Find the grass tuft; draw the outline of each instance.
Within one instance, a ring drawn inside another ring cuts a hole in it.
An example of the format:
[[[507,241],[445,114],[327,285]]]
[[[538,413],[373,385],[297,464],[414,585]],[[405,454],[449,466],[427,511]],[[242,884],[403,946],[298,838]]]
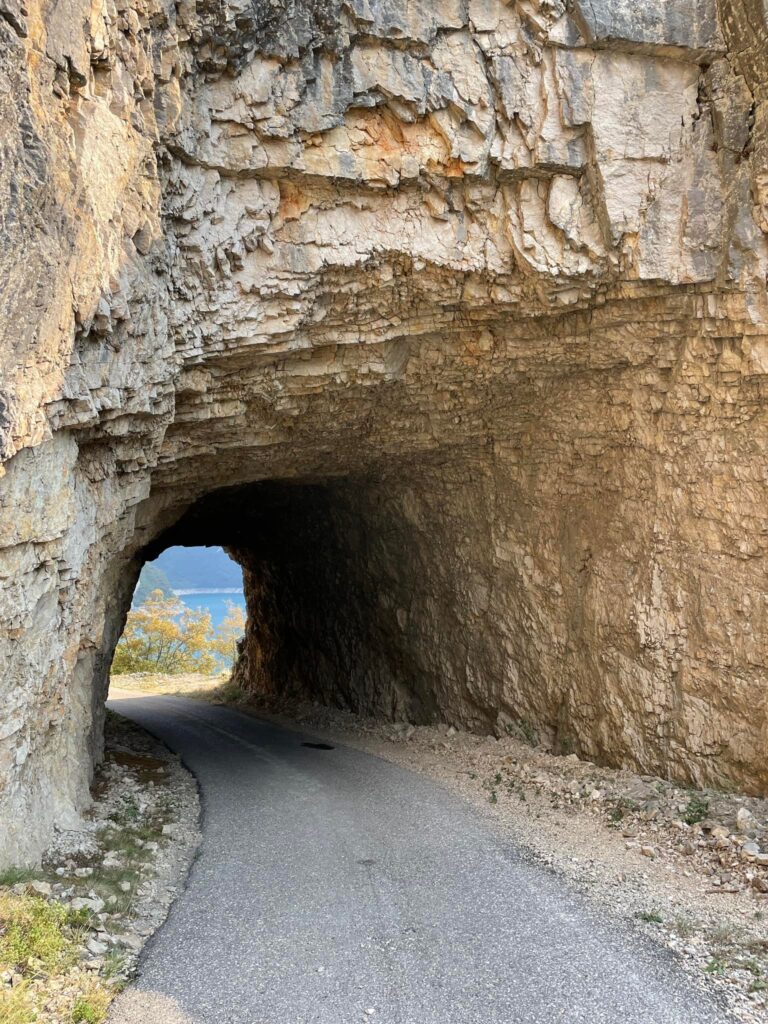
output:
[[[0,963],[5,964],[24,975],[32,975],[64,968],[76,961],[78,953],[72,930],[82,925],[81,921],[73,919],[72,912],[57,903],[48,904],[43,898],[30,896],[11,897],[0,893]]]
[[[27,985],[23,983],[10,988],[0,987],[0,1020],[5,1024],[33,1024],[37,1019],[37,1014],[30,999]]]
[[[119,977],[123,972],[126,966],[128,959],[128,955],[124,950],[118,949],[111,949],[104,958],[104,965],[102,969],[102,974],[105,979],[110,981]]]
[[[694,793],[689,800],[682,818],[689,825],[694,825],[699,823],[707,818],[709,813],[709,801],[695,794]]]
[[[31,881],[40,877],[40,871],[35,869],[15,867],[10,867],[0,872],[0,888],[13,886],[21,882]]]
[[[105,1020],[107,1011],[112,997],[110,993],[102,989],[93,988],[90,992],[78,996],[72,1008],[71,1019],[72,1024],[101,1024]]]
[[[663,918],[657,910],[650,910],[648,911],[641,911],[636,914],[638,919],[646,923],[659,924],[663,924]]]

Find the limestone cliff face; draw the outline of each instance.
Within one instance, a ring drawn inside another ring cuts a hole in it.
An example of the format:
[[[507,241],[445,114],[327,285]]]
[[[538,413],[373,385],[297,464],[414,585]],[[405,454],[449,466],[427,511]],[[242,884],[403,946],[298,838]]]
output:
[[[252,687],[306,694],[389,715],[447,719],[474,728],[529,728],[558,749],[699,781],[768,787],[767,469],[768,429],[768,32],[761,0],[516,0],[225,0],[58,0],[0,0],[0,698],[0,860],[34,858],[53,823],[65,824],[86,803],[92,758],[98,755],[106,671],[142,558],[174,538],[227,543],[248,570],[250,623],[240,675]]]

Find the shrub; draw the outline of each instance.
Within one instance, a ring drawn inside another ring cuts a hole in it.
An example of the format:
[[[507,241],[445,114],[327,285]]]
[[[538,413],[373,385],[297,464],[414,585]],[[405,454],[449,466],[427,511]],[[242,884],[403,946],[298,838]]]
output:
[[[689,801],[684,812],[683,819],[687,824],[692,825],[699,823],[707,818],[709,811],[709,801],[696,795],[692,795]]]

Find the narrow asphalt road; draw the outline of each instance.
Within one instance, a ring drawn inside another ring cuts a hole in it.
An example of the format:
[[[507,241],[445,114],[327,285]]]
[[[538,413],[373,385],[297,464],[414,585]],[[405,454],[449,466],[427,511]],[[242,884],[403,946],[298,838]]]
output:
[[[310,738],[222,707],[171,697],[148,697],[110,702],[113,709],[145,726],[178,752],[200,781],[204,811],[202,848],[183,893],[173,906],[169,918],[145,949],[137,983],[113,1019],[119,1024],[177,1024],[440,1024],[726,1024],[729,1014],[695,987],[662,950],[603,917],[561,879],[526,859],[470,806],[426,779],[351,748],[323,750],[301,745]]]

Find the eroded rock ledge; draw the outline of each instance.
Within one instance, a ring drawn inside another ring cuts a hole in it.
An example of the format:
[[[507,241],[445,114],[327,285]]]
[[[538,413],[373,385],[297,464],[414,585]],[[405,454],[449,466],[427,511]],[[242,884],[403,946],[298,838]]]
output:
[[[500,715],[532,724],[565,750],[690,780],[765,790],[768,739],[766,557],[768,123],[765,13],[758,0],[572,0],[448,0],[321,0],[205,2],[0,0],[0,454],[0,684],[4,713],[0,738],[0,859],[36,857],[51,825],[79,813],[99,746],[106,673],[141,560],[175,534],[231,545],[248,571],[250,627],[240,674],[253,687],[294,689],[356,708],[493,729]]]

